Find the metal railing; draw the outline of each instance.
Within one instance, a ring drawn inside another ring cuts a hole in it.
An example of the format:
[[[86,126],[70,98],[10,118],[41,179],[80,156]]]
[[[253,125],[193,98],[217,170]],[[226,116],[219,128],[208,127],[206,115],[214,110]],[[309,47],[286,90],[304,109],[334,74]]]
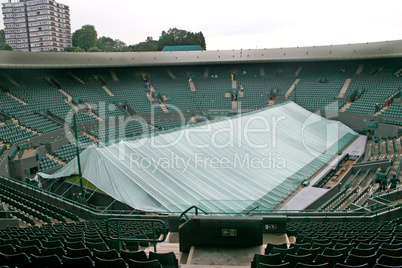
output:
[[[118,240],[118,251],[122,250],[121,249],[121,241],[143,242],[152,243],[154,246],[154,252],[156,252],[156,243],[160,243],[165,241],[167,236],[167,228],[165,222],[161,220],[153,219],[129,219],[115,218],[111,218],[106,221],[106,233],[108,238],[112,240]],[[131,222],[148,223],[152,223],[152,238],[148,238],[146,239],[142,238],[138,238],[126,237],[121,235],[121,222]],[[162,232],[161,236],[157,237],[156,228],[155,224],[160,224],[162,227]],[[111,228],[110,224],[114,222],[116,225],[116,236],[111,235]]]

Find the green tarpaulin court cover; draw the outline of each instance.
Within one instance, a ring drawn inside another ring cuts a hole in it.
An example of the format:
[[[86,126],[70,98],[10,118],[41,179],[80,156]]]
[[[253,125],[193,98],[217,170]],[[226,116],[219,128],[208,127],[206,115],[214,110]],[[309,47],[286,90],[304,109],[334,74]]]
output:
[[[195,205],[209,212],[226,213],[236,213],[245,212],[259,205],[259,210],[268,210],[272,209],[306,179],[310,177],[356,137],[357,133],[341,123],[323,118],[306,110],[292,102],[288,102],[253,112],[178,129],[153,136],[152,135],[131,141],[127,140],[108,146],[91,146],[80,154],[83,176],[97,187],[114,198],[138,210],[164,212],[181,212],[191,206]],[[54,175],[38,174],[43,177],[52,178],[64,177],[78,173],[75,159]]]

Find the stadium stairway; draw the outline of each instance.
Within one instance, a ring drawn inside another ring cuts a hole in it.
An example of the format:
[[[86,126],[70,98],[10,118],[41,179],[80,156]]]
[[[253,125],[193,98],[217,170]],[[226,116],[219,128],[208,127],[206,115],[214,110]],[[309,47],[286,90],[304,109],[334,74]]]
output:
[[[260,76],[261,78],[265,77],[265,70],[263,66],[260,66]]]
[[[360,75],[362,72],[364,68],[364,64],[360,64],[357,69],[356,71],[356,75]]]
[[[82,84],[85,85],[86,83],[74,74],[70,72],[68,72],[69,75]]]
[[[28,105],[28,104],[19,98],[15,96],[8,92],[5,94],[9,96],[20,103],[24,105]]]
[[[348,88],[352,78],[347,78],[345,81],[344,85],[343,85],[338,97],[339,98],[343,98]]]
[[[67,97],[67,103],[74,108],[76,107],[71,104],[72,98],[73,97],[62,89],[60,88],[59,87],[58,91],[63,94],[63,95]]]
[[[297,78],[291,86],[287,91],[285,94],[285,98],[288,99],[290,94],[291,94],[294,88],[296,87],[300,80],[300,78]]]
[[[340,112],[344,112],[354,103],[352,102],[349,102],[345,103],[345,104],[340,110]]]
[[[109,96],[115,96],[105,85],[103,86],[102,87]]]
[[[303,68],[303,66],[300,66],[297,70],[294,75],[295,76],[297,77],[302,70]]]

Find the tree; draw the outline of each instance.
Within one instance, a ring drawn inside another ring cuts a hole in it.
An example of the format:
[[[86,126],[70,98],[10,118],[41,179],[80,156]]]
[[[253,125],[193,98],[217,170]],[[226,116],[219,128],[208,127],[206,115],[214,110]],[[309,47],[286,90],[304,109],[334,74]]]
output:
[[[81,27],[81,29],[75,31],[72,36],[72,42],[74,47],[79,47],[85,50],[86,51],[91,48],[96,46],[97,38],[97,32],[94,26],[92,25],[85,25]]]
[[[1,29],[0,32],[0,43],[6,43],[5,38],[5,34],[4,29]]]
[[[129,47],[130,51],[157,51],[157,49],[158,41],[152,40],[146,40],[146,41],[138,43],[139,44],[131,45]]]
[[[92,47],[86,51],[90,52],[102,52],[102,50],[95,46],[96,47]]]
[[[11,46],[6,43],[0,43],[0,50],[13,50]]]
[[[111,37],[107,37],[103,36],[97,40],[97,47],[102,51],[109,51],[107,52],[114,51],[127,51],[128,49],[126,43],[118,39],[113,40]]]
[[[109,37],[108,37],[103,36],[99,38],[96,43],[98,48],[102,50],[103,51],[113,51],[113,50],[115,43],[113,39]]]
[[[167,31],[162,31],[162,33],[158,41],[157,50],[161,50],[166,46],[190,45],[199,45],[204,49],[206,49],[206,45],[204,36],[203,36],[202,32],[195,33],[180,29],[175,28],[171,28],[166,32]]]
[[[1,29],[0,32],[0,50],[13,50],[11,46],[6,43],[5,37],[5,33],[3,29]]]

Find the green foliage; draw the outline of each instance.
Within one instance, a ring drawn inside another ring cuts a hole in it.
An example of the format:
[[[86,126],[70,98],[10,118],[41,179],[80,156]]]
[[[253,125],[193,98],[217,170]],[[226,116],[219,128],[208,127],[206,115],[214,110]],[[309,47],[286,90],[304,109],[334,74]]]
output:
[[[94,26],[92,25],[85,25],[81,27],[81,29],[75,31],[72,35],[72,43],[74,47],[79,47],[87,51],[91,48],[96,46],[97,38],[97,32]]]
[[[102,52],[102,50],[97,47],[92,47],[86,51],[90,52]]]
[[[13,50],[11,46],[6,43],[0,43],[0,50]]]
[[[112,51],[127,51],[128,49],[126,43],[118,39],[113,40],[111,37],[107,37],[103,36],[97,40],[97,47],[103,51],[111,52]]]
[[[157,49],[158,41],[152,40],[146,40],[148,41],[141,42],[137,44],[129,46],[130,51],[157,51]]]
[[[6,43],[5,37],[5,33],[3,29],[1,29],[0,32],[0,50],[13,50],[11,46]]]
[[[1,29],[0,32],[0,43],[6,43],[5,38],[5,34],[4,29]]]
[[[172,46],[193,45],[199,45],[204,49],[206,49],[206,45],[204,36],[203,36],[202,32],[195,33],[175,28],[171,28],[166,32],[167,31],[162,31],[162,33],[158,41],[157,48],[157,50],[161,50],[166,46]]]

